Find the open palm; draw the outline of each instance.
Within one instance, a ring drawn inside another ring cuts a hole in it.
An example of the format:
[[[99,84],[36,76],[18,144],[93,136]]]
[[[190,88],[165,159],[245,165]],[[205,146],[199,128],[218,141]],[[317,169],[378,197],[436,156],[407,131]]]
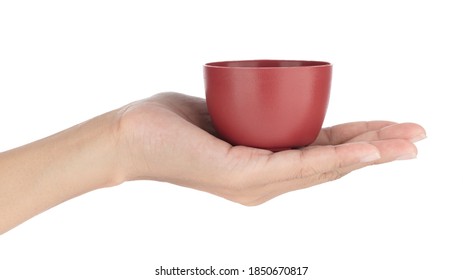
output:
[[[398,124],[386,121],[361,122],[349,123],[322,129],[316,141],[306,148],[277,152],[241,146],[233,146],[218,138],[211,122],[204,99],[176,93],[162,93],[140,101],[132,103],[120,109],[123,150],[121,160],[128,171],[126,176],[128,180],[145,179],[161,180],[211,193],[245,205],[257,205],[284,193],[337,179],[352,171],[369,165],[388,162],[399,159],[408,159],[416,157],[417,151],[413,143],[425,137],[425,130],[417,124],[409,123]]]

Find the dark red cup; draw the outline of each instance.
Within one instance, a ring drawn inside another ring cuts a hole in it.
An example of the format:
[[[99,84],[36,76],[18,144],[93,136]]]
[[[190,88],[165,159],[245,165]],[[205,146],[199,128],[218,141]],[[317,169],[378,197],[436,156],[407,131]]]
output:
[[[214,126],[220,137],[231,144],[248,146],[276,151],[307,146],[315,140],[321,129],[328,105],[332,71],[332,66],[329,62],[313,61],[279,60],[249,60],[245,61],[228,61],[208,63],[204,66],[204,71],[207,106]]]

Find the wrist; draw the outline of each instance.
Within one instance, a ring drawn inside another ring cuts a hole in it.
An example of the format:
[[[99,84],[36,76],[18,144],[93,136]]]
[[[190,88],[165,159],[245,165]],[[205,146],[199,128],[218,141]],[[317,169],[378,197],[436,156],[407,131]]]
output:
[[[42,172],[44,173],[43,180],[51,182],[59,182],[64,186],[68,186],[73,189],[77,193],[83,193],[100,188],[118,185],[124,181],[124,176],[120,166],[119,155],[117,120],[117,115],[113,112],[108,112],[51,136],[30,145],[40,145],[44,148],[42,150],[44,161],[50,161],[47,168]]]
[[[118,177],[121,182],[142,179],[159,180],[163,180],[162,171],[166,164],[166,159],[163,155],[162,151],[166,149],[166,135],[170,134],[166,132],[166,122],[163,114],[167,111],[154,100],[145,100],[131,103],[117,110],[112,112],[115,120],[114,134],[116,139],[117,163]]]
[[[111,111],[81,124],[77,128],[82,127],[82,132],[76,131],[77,136],[82,138],[82,145],[86,151],[83,155],[83,159],[89,168],[85,172],[91,180],[89,187],[95,189],[114,186],[118,185],[126,181],[126,172],[124,164],[125,153],[124,152],[124,146],[121,141],[122,135],[120,128],[120,119],[117,111]]]

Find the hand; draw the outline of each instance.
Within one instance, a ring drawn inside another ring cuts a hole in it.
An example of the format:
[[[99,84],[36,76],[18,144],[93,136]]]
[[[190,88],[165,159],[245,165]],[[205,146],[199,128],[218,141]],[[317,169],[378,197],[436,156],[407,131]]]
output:
[[[128,180],[147,179],[166,181],[211,193],[245,205],[257,205],[286,192],[308,187],[339,178],[352,171],[368,165],[415,157],[417,152],[413,143],[425,137],[425,130],[416,124],[397,124],[390,122],[358,122],[323,129],[314,144],[306,148],[275,153],[267,150],[238,146],[232,146],[216,137],[203,99],[172,93],[164,93],[128,105],[120,109],[109,112],[50,136],[0,154],[0,234],[41,212],[72,198],[96,189],[116,185]]]
[[[124,180],[149,179],[165,181],[211,193],[245,205],[257,205],[289,191],[305,188],[340,178],[350,172],[369,165],[389,162],[394,160],[415,158],[417,153],[414,142],[425,138],[425,131],[420,125],[409,123],[397,124],[392,122],[382,121],[349,123],[323,129],[314,143],[310,146],[300,149],[277,152],[241,146],[232,146],[217,137],[208,114],[205,100],[176,93],[163,93],[125,106],[120,111],[120,137],[119,141],[121,170],[125,170]]]

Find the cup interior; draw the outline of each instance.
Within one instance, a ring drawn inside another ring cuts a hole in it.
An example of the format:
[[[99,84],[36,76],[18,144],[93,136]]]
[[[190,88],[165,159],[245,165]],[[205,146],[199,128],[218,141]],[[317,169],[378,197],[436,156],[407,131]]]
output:
[[[330,63],[321,61],[315,61],[293,60],[243,60],[241,61],[226,61],[207,63],[206,65],[207,67],[240,68],[278,68],[299,67],[304,67],[325,66],[330,65]]]

